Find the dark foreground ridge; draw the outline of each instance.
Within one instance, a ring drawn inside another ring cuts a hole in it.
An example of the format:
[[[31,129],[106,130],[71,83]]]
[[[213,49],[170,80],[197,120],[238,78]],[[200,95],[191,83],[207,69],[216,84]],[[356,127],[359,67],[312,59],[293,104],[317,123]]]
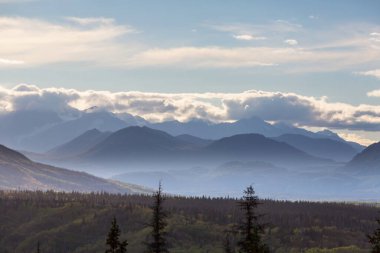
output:
[[[0,249],[5,253],[35,252],[37,242],[40,242],[41,252],[53,252],[100,253],[105,251],[105,240],[111,219],[116,216],[122,233],[121,238],[128,238],[128,252],[144,252],[145,248],[144,243],[150,234],[145,225],[151,216],[152,196],[128,195],[101,193],[95,194],[44,192],[8,192],[0,191]],[[270,246],[271,252],[367,252],[370,247],[366,234],[372,233],[377,226],[378,208],[372,205],[356,204],[277,201],[269,200],[260,200],[258,212],[264,214],[262,222],[268,224],[263,241]],[[187,198],[166,196],[164,205],[168,215],[167,237],[170,252],[207,252],[214,253],[224,252],[225,233],[243,217],[235,199],[225,198]],[[318,248],[330,249],[325,251],[318,251]]]
[[[44,164],[34,162],[29,159],[20,153],[1,145],[0,146],[0,190],[14,190],[18,189],[25,190],[44,190],[67,191],[90,192],[105,191],[113,193],[130,193],[143,192],[145,191],[143,187],[108,180],[90,175],[91,174],[51,166]]]

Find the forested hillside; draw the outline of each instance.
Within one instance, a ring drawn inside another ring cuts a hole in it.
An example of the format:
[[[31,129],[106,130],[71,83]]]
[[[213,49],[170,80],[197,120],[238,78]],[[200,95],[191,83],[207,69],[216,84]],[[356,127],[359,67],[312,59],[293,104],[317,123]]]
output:
[[[121,239],[129,239],[128,252],[144,252],[149,229],[145,226],[150,219],[153,200],[151,196],[99,194],[64,193],[46,192],[0,192],[0,245],[1,253],[21,253],[36,252],[38,241],[42,252],[67,253],[100,253],[105,251],[105,241],[112,218],[116,217],[123,233]],[[356,204],[298,202],[263,200],[258,210],[262,215],[262,222],[268,224],[264,240],[270,246],[271,252],[368,252],[369,246],[366,234],[371,233],[376,227],[376,219],[379,209],[373,205]],[[205,252],[214,253],[224,252],[224,244],[226,232],[233,231],[234,225],[243,217],[235,199],[226,199],[167,197],[164,203],[164,208],[169,213],[168,222],[168,240],[170,251],[174,253],[191,252]],[[236,240],[234,233],[230,233],[232,246]]]

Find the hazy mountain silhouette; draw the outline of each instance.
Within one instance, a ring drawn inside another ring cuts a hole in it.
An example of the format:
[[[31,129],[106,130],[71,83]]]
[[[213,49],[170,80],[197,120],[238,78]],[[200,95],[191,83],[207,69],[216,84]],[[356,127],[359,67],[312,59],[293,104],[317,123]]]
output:
[[[51,157],[55,157],[60,158],[76,156],[86,152],[93,147],[107,138],[112,132],[102,132],[97,129],[93,129],[87,131],[81,135],[68,142],[50,150],[46,154]]]
[[[43,164],[33,162],[23,155],[0,144],[0,189],[14,190],[18,189],[39,190],[73,191],[87,192],[100,191],[127,193],[137,192],[144,189],[135,186],[129,185],[122,183],[110,181],[93,176],[83,172],[78,172],[54,167]]]
[[[39,131],[48,127],[62,122],[62,120],[57,113],[50,111],[28,110],[23,110],[19,111],[15,111],[7,113],[0,115],[0,138],[1,142],[9,146],[16,148],[21,148],[20,144],[23,139],[29,136],[34,134]]]
[[[36,152],[43,152],[47,151],[72,139],[84,133],[84,132],[95,128],[101,131],[115,131],[126,127],[126,123],[111,113],[101,111],[99,112],[85,113],[80,117],[76,119],[63,122],[52,127],[28,138],[23,142],[23,147],[24,149]]]
[[[124,121],[128,126],[142,126],[148,124],[148,120],[147,122],[144,118],[127,113],[116,113],[115,115],[120,119]]]
[[[259,134],[241,134],[234,136],[223,138],[214,142],[205,148],[202,153],[210,157],[214,157],[221,161],[234,160],[255,160],[273,162],[285,164],[300,164],[308,162],[310,163],[327,162],[312,156],[290,145],[283,142],[279,142],[271,139]]]
[[[181,135],[185,134],[194,136],[205,139],[212,139],[214,140],[239,134],[243,134],[254,133],[263,135],[267,137],[276,137],[285,134],[297,134],[307,136],[313,138],[319,138],[336,140],[350,144],[357,152],[362,151],[365,147],[357,143],[346,141],[330,130],[325,130],[315,133],[302,128],[295,127],[291,125],[282,122],[271,124],[257,117],[253,117],[249,118],[243,119],[230,123],[219,123],[215,124],[200,120],[192,120],[188,122],[170,121],[159,123],[149,124],[146,126],[156,129],[161,130],[173,135]]]
[[[176,138],[164,132],[146,127],[131,126],[120,130],[112,134],[103,141],[92,148],[81,157],[87,160],[100,160],[117,161],[138,160],[142,159],[141,162],[157,159],[166,158],[176,158],[176,156],[180,151],[193,148],[191,144],[182,140]]]
[[[201,139],[210,140],[216,140],[222,138],[239,134],[257,133],[269,137],[276,137],[285,134],[298,134],[314,138],[326,138],[348,143],[359,152],[365,147],[353,142],[347,142],[334,133],[328,130],[315,133],[310,131],[280,122],[280,123],[271,124],[257,117],[248,118],[229,123],[213,123],[197,119],[188,122],[170,121],[158,123],[150,123],[143,118],[126,113],[113,114],[95,106],[82,111],[74,110],[61,115],[55,112],[49,111],[40,111],[36,110],[11,112],[0,115],[0,141],[8,146],[22,150],[34,152],[45,152],[69,141],[81,135],[85,132],[95,128],[101,131],[116,131],[126,127],[135,125],[142,126],[164,131],[181,139],[197,145],[201,145]],[[188,135],[194,136],[191,141]],[[201,138],[196,142],[195,137]]]
[[[223,161],[240,160],[250,161],[256,160],[291,164],[310,163],[317,163],[326,162],[325,160],[314,157],[291,146],[285,143],[275,141],[258,134],[251,134],[237,135],[217,140],[206,146],[176,137],[174,137],[162,131],[151,129],[147,127],[128,127],[112,134],[104,140],[79,157],[79,160],[84,160],[91,163],[125,163],[132,162],[140,164],[149,163],[155,164],[158,166],[163,165],[157,162],[181,162],[185,165],[190,166],[188,165],[206,162],[219,163]],[[186,139],[190,139],[187,135]]]
[[[380,142],[379,142],[369,146],[360,153],[353,158],[347,165],[348,168],[353,168],[358,170],[359,171],[368,171],[368,170],[376,172],[380,172]]]
[[[276,136],[284,133],[276,127],[268,123],[257,117],[252,117],[248,119],[242,119],[232,123],[224,123],[212,124],[212,123],[200,120],[192,120],[188,122],[170,121],[159,123],[151,124],[147,125],[152,128],[161,130],[173,135],[177,135],[186,134],[195,136],[206,139],[218,139],[238,134],[253,133],[257,133],[262,134],[266,136]]]
[[[346,162],[350,161],[358,152],[350,145],[344,142],[325,138],[326,139],[318,138],[313,138],[302,135],[292,134],[286,134],[278,137],[271,138],[274,140],[284,142],[296,148],[314,156],[319,157],[335,160],[335,161]]]
[[[363,151],[366,147],[358,143],[350,141],[347,141],[342,138],[337,134],[327,129],[314,133],[318,136],[316,137],[320,136],[322,138],[326,138],[334,140],[343,142],[348,144],[352,147],[358,152],[359,152]]]

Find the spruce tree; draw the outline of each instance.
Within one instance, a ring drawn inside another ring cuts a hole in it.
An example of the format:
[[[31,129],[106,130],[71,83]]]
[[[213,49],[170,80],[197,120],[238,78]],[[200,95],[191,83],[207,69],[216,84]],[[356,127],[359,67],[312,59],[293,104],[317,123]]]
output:
[[[120,242],[120,236],[121,232],[118,224],[117,223],[116,218],[114,217],[111,223],[111,227],[107,237],[106,244],[109,248],[104,252],[107,253],[126,253],[127,251],[127,247],[128,243],[127,240]]]
[[[376,229],[373,234],[368,236],[369,241],[372,245],[372,249],[371,252],[374,253],[380,253],[380,227]],[[377,219],[377,222],[379,226],[380,224],[380,219]]]
[[[151,242],[147,243],[147,253],[168,253],[165,229],[167,225],[166,219],[167,215],[163,208],[163,204],[164,198],[162,192],[162,187],[160,182],[159,187],[157,192],[153,195],[154,201],[152,208],[153,214],[151,222],[148,226],[152,228],[151,235]]]
[[[264,228],[262,224],[259,223],[259,216],[256,212],[256,209],[260,203],[258,198],[255,194],[254,188],[252,186],[248,186],[244,192],[244,196],[238,203],[240,207],[244,212],[244,216],[243,220],[240,225],[241,240],[238,242],[240,253],[264,253],[269,252],[268,246],[264,244],[261,237],[264,232]]]
[[[232,253],[235,251],[232,248],[231,242],[231,238],[229,234],[227,234],[225,238],[224,245],[224,252],[227,253]]]

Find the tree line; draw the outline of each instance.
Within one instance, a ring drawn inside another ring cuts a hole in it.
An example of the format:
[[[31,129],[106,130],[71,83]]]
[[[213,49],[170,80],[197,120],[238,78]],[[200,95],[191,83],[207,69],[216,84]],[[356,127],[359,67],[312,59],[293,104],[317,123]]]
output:
[[[315,241],[315,245],[324,245],[330,247],[324,242],[320,241],[318,231],[313,229],[328,229],[324,236],[337,236],[331,239],[337,241],[347,240],[353,244],[343,243],[334,245],[356,245],[361,246],[353,241],[359,239],[356,232],[364,231],[363,243],[366,234],[370,234],[368,239],[376,246],[380,232],[374,233],[370,232],[378,229],[374,221],[376,216],[376,208],[370,205],[357,204],[302,202],[276,201],[260,199],[255,196],[253,188],[248,188],[241,199],[197,197],[189,198],[163,195],[160,188],[162,199],[160,206],[165,216],[163,220],[173,224],[173,216],[183,215],[185,224],[196,224],[200,221],[211,221],[210,225],[216,223],[225,228],[224,236],[211,237],[214,232],[208,232],[206,237],[203,231],[194,232],[193,239],[202,242],[219,240],[225,252],[249,252],[242,249],[251,249],[243,239],[252,242],[256,242],[254,249],[267,250],[278,250],[279,245],[289,245],[286,237],[296,238],[298,232],[303,241],[293,241],[291,245],[307,248],[305,238]],[[120,233],[114,250],[127,250],[131,247],[136,251],[134,246],[136,238],[133,234],[136,228],[132,221],[142,221],[151,219],[149,223],[143,225],[151,232],[137,252],[143,252],[144,246],[146,252],[157,252],[148,250],[148,244],[152,245],[154,241],[152,220],[155,216],[156,201],[151,196],[98,193],[85,194],[79,193],[37,192],[0,192],[0,211],[4,214],[0,218],[0,245],[2,240],[10,230],[4,230],[9,222],[5,217],[14,217],[10,222],[22,224],[22,220],[34,219],[35,211],[42,210],[59,211],[64,210],[64,216],[53,216],[47,220],[43,226],[52,228],[68,222],[59,219],[83,217],[81,223],[87,227],[96,227],[96,234],[102,233],[106,237],[105,231],[109,230],[108,236]],[[52,250],[51,242],[63,241],[53,247],[60,252],[72,252],[72,243],[82,240],[83,236],[78,233],[92,233],[92,229],[86,232],[75,232],[78,240],[67,235],[71,233],[68,229],[68,234],[55,239],[49,235],[36,237],[41,243],[37,252],[43,252],[49,248],[48,253]],[[182,240],[184,233],[174,229],[172,224],[168,229],[166,222],[161,234],[165,240],[167,249],[173,249],[173,245],[178,245],[177,240]],[[350,232],[334,235],[327,231],[335,225],[340,232],[346,227]],[[136,213],[147,209],[152,211],[140,217],[136,217]],[[111,216],[99,216],[105,209]],[[244,225],[257,224],[249,229],[243,229]],[[86,218],[94,210],[101,210],[94,213],[94,217]],[[37,227],[36,235],[41,229],[47,231],[43,227]],[[254,205],[245,205],[247,199]],[[124,243],[126,238],[130,239],[128,245]],[[111,229],[105,224],[111,221]],[[122,218],[121,227],[117,222]],[[83,207],[88,210],[82,214]],[[13,252],[10,248],[4,252]],[[129,233],[121,233],[121,229]],[[278,229],[284,230],[279,234]],[[53,209],[44,207],[58,207]],[[214,226],[210,229],[219,228]],[[125,245],[120,247],[116,245]]]
[[[260,215],[256,211],[257,206],[260,204],[259,199],[255,194],[253,187],[249,186],[244,192],[244,196],[237,202],[244,214],[244,218],[238,226],[238,230],[232,231],[235,233],[239,233],[240,239],[237,244],[239,253],[269,253],[269,248],[263,241],[261,236],[264,232],[264,225],[259,222]],[[167,213],[164,209],[163,204],[164,200],[164,196],[162,192],[162,187],[160,182],[157,192],[153,195],[154,203],[151,208],[152,210],[152,220],[148,225],[151,229],[150,241],[145,245],[147,246],[146,253],[169,253],[167,238],[165,229],[167,225],[166,219]],[[106,244],[108,248],[104,253],[127,253],[128,240],[121,240],[120,237],[121,232],[115,217],[114,217],[111,223],[111,227],[107,237]],[[235,246],[231,244],[229,237],[230,237],[229,231],[226,236],[225,253],[231,253],[235,252]]]
[[[237,230],[232,231],[232,233],[239,233],[240,239],[237,244],[239,253],[269,253],[270,251],[268,245],[263,242],[261,235],[265,233],[264,224],[260,223],[260,214],[257,213],[256,209],[260,203],[258,198],[252,185],[244,189],[244,195],[241,200],[238,201],[238,205],[244,214],[244,218],[240,223]],[[160,182],[158,190],[153,196],[154,200],[154,204],[152,207],[153,214],[151,223],[149,225],[151,228],[151,241],[145,245],[147,245],[147,249],[146,253],[169,253],[165,229],[167,225],[166,220],[167,214],[164,210],[163,205],[164,198],[163,196],[161,183]],[[127,240],[120,241],[120,230],[114,217],[111,224],[111,228],[107,240],[107,245],[109,248],[104,253],[127,253]],[[367,235],[368,239],[372,246],[371,253],[380,253],[380,219],[376,219],[379,226],[371,235]],[[224,246],[225,253],[236,253],[235,245],[232,245],[230,239],[231,231],[226,233],[226,240]]]

